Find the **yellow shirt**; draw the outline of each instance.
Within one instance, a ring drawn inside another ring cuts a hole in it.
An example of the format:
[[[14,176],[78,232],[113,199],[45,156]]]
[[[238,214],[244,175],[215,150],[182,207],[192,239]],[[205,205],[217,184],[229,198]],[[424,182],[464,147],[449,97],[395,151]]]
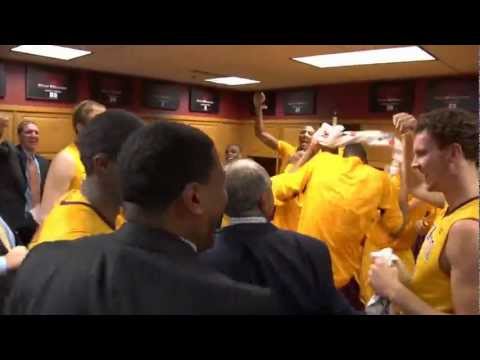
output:
[[[392,194],[391,185],[386,174],[362,163],[358,157],[345,158],[326,152],[321,152],[316,155],[301,168],[297,172],[279,175],[272,178],[272,187],[275,197],[280,201],[289,199],[304,191],[304,195],[298,228],[298,232],[305,234],[326,242],[332,258],[332,268],[336,287],[341,288],[347,284],[360,267],[363,241],[374,222],[379,208],[386,209],[383,221],[389,232],[396,232],[401,225],[403,220],[398,202],[392,201]]]
[[[115,222],[115,229],[118,229],[123,226],[126,222],[125,216],[123,208],[122,209],[121,207],[120,212],[117,216]]]
[[[112,233],[115,229],[113,224],[108,224],[106,220],[91,205],[84,195],[78,190],[71,190],[62,197],[47,216],[32,240],[28,248],[32,248],[43,242],[65,240],[72,240],[87,236]],[[117,219],[119,225],[122,221]]]
[[[276,201],[275,204],[275,210],[274,217],[272,223],[279,228],[292,231],[297,231],[301,210],[301,200],[302,194],[299,194],[298,196],[288,201],[284,202]]]
[[[368,273],[372,263],[370,254],[375,251],[377,251],[387,247],[392,247],[393,243],[393,239],[380,221],[380,215],[367,235],[362,252],[362,256],[361,265],[359,273],[356,277],[359,286],[360,294],[360,299],[365,305],[370,299],[374,293],[369,282]]]
[[[292,145],[284,141],[280,140],[278,142],[278,147],[277,151],[280,159],[280,164],[279,173],[283,173],[285,171],[288,164],[289,160],[297,151],[297,149]]]
[[[223,228],[230,225],[230,217],[228,215],[224,214],[222,218],[221,226],[219,227]]]
[[[68,191],[75,189],[79,190],[81,185],[86,177],[86,172],[83,164],[81,161],[81,157],[78,148],[75,143],[71,143],[71,144],[67,146],[64,150],[71,156],[74,161],[75,165],[75,174],[70,183]]]
[[[455,222],[465,219],[472,219],[479,220],[479,199],[475,198],[455,210],[451,213],[447,214],[447,205],[438,215],[433,226],[427,235],[418,255],[414,274],[409,288],[420,298],[435,309],[442,312],[450,313],[454,312],[452,297],[450,279],[449,275],[444,273],[440,267],[440,257],[448,236],[450,229]],[[472,270],[477,271],[477,268]]]
[[[372,263],[370,253],[390,246],[405,266],[408,272],[413,273],[415,264],[412,248],[417,238],[417,234],[415,225],[418,220],[430,218],[435,212],[435,207],[416,199],[409,195],[409,212],[407,221],[401,233],[394,239],[380,222],[376,222],[367,236],[363,251],[361,269],[357,279],[359,284],[361,301],[366,304],[374,294],[368,280],[368,273]],[[392,200],[398,201],[398,194],[400,190],[400,175],[390,176],[393,194]]]
[[[301,207],[299,196],[295,198],[285,202],[276,200],[275,203],[275,213],[272,222],[274,225],[284,230],[297,231]],[[280,140],[278,143],[278,152],[280,159],[281,167],[280,165],[281,172],[287,172],[294,165],[288,163],[289,159],[297,152],[296,148],[288,143]]]

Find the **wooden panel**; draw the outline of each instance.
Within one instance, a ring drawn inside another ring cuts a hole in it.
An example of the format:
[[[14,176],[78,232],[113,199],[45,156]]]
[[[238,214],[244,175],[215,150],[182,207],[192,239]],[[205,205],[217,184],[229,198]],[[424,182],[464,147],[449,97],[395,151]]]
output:
[[[294,146],[298,146],[299,141],[298,140],[298,136],[300,131],[303,126],[290,126],[288,127],[284,127],[282,130],[282,140],[283,140],[289,143]]]
[[[394,130],[393,124],[390,120],[389,122],[384,122],[368,123],[364,123],[361,125],[361,129],[364,130],[377,130],[389,132],[393,132]]]
[[[276,152],[271,149],[260,141],[255,135],[254,126],[253,122],[248,122],[241,125],[242,131],[242,135],[240,139],[244,150],[244,153],[249,156],[264,157],[276,157]],[[265,129],[277,138],[281,138],[280,132],[280,128],[272,124],[265,124]]]
[[[203,124],[198,122],[183,122],[188,125],[192,126],[202,131],[210,137],[214,143],[218,155],[221,162],[223,162],[225,150],[226,146],[231,142],[229,136],[224,136],[233,132],[221,125],[223,124],[207,123]]]
[[[8,120],[7,125],[7,126],[4,130],[3,136],[0,138],[0,142],[4,140],[9,140],[7,141],[13,142],[13,132],[14,134],[13,125],[13,121],[14,115],[12,112],[8,111],[0,111],[0,117],[4,118]]]
[[[16,128],[19,123],[24,120],[28,120],[33,121],[38,124],[40,132],[40,139],[37,151],[42,155],[51,158],[62,149],[70,143],[72,142],[75,136],[73,129],[70,115],[66,114],[35,114],[17,113],[14,120],[14,139],[15,143],[18,143],[18,137],[16,133]]]
[[[155,121],[171,121],[183,123],[199,128],[210,136],[214,142],[219,156],[223,162],[226,145],[233,143],[239,143],[242,147],[245,156],[276,157],[275,153],[255,137],[253,118],[243,120],[222,118],[211,118],[203,116],[164,114],[157,114],[149,112],[137,114],[148,123]],[[5,138],[13,142],[17,142],[16,125],[24,119],[32,120],[39,124],[40,130],[40,141],[39,152],[44,156],[51,158],[74,138],[73,129],[71,123],[72,108],[60,108],[5,105],[0,105],[0,114],[11,120],[5,132]],[[312,116],[299,119],[282,118],[266,119],[265,124],[266,129],[279,139],[285,140],[293,145],[298,145],[298,132],[306,125],[311,125],[318,128],[322,121],[331,121]],[[393,131],[391,119],[346,120],[344,124],[360,124],[362,129]],[[391,158],[391,151],[387,148],[366,148],[371,164],[382,168]]]
[[[374,147],[366,146],[367,155],[370,165],[383,169],[383,167],[391,162],[392,158],[392,147]],[[361,130],[379,130],[389,132],[393,132],[394,130],[393,125],[391,121],[387,121],[383,122],[377,121],[379,122],[365,123],[361,125]]]
[[[367,152],[367,155],[369,162],[373,162],[380,163],[384,165],[390,163],[392,159],[392,149],[389,147],[374,147],[366,146],[365,148]]]
[[[26,112],[39,113],[62,114],[72,114],[73,107],[69,108],[64,108],[45,106],[30,106],[18,105],[0,104],[0,111],[5,111]]]

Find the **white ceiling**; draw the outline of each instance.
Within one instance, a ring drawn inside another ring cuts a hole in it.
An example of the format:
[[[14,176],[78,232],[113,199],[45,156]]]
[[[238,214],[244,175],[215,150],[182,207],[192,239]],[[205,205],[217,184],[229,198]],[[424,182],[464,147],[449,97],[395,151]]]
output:
[[[37,63],[114,73],[193,84],[201,84],[206,86],[225,87],[203,82],[206,78],[215,76],[239,76],[262,81],[258,84],[227,88],[242,90],[274,89],[314,85],[379,80],[386,80],[471,74],[478,74],[478,45],[420,45],[438,59],[434,61],[373,65],[326,69],[320,69],[290,60],[294,57],[369,49],[394,47],[399,45],[67,45],[71,47],[93,51],[91,55],[72,60],[68,62],[11,52],[10,49],[17,45],[1,45],[0,50],[0,59]]]

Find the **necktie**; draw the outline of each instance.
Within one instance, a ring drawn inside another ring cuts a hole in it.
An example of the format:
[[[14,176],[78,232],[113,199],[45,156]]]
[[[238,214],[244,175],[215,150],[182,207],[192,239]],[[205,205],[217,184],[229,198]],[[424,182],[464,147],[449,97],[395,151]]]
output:
[[[36,164],[33,158],[33,156],[28,156],[27,161],[27,167],[29,178],[29,186],[31,194],[32,202],[32,208],[36,206],[36,205],[40,203],[40,181],[38,172]]]

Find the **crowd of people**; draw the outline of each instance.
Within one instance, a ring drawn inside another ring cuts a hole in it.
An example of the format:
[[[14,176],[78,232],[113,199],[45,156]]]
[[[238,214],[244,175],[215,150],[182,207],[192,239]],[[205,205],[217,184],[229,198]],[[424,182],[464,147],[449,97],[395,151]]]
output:
[[[354,142],[338,148],[320,143],[312,126],[301,129],[297,147],[277,138],[264,129],[263,116],[265,95],[256,92],[253,99],[256,111],[255,136],[279,155],[279,173],[271,177],[263,167],[244,155],[240,143],[227,146],[223,165],[212,140],[200,130],[187,125],[161,121],[146,125],[135,113],[109,108],[88,99],[78,104],[72,115],[76,138],[50,162],[38,154],[39,126],[30,120],[18,124],[18,146],[4,140],[0,147],[0,293],[2,312],[10,314],[371,314],[375,298],[383,300],[382,314],[478,314],[478,221],[479,217],[478,178],[478,116],[459,109],[439,109],[417,117],[404,113],[393,115],[393,126],[400,153],[384,171],[370,166],[364,146]],[[393,261],[371,255],[386,249],[393,250]],[[0,138],[9,122],[0,119]]]

